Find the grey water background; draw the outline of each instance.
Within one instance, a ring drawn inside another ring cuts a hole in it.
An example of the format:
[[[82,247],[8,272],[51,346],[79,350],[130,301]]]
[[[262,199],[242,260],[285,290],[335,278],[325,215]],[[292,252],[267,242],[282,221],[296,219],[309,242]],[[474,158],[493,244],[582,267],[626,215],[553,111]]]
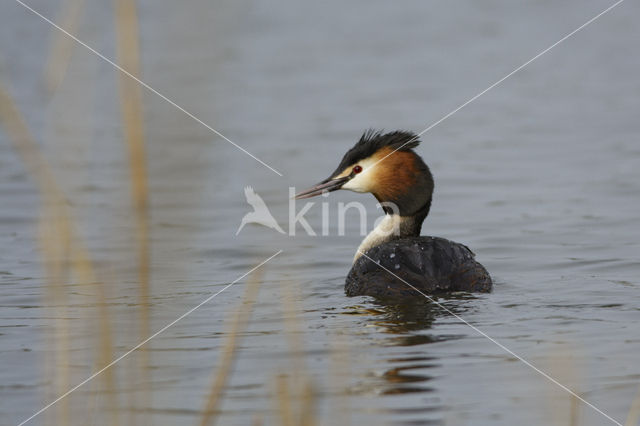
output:
[[[322,424],[568,424],[573,402],[567,393],[450,315],[425,305],[403,310],[380,306],[367,298],[345,298],[342,284],[360,239],[357,213],[350,212],[346,236],[335,236],[338,202],[361,201],[368,206],[369,226],[379,214],[372,196],[344,192],[317,201],[306,217],[317,232],[321,229],[321,202],[329,203],[332,235],[310,237],[298,226],[296,236],[284,236],[264,227],[248,226],[235,237],[241,217],[250,210],[242,190],[249,184],[261,195],[283,227],[287,230],[288,186],[304,187],[326,177],[366,127],[420,131],[610,5],[607,1],[310,2],[272,1],[139,1],[143,80],[284,174],[278,176],[150,92],[144,94],[150,184],[152,260],[152,325],[156,331],[278,250],[285,251],[265,267],[265,280],[224,399],[219,424],[244,426],[256,419],[278,424],[273,396],[277,374],[287,374],[292,363],[283,322],[283,287],[296,294],[305,361],[319,395],[318,408]],[[493,293],[440,299],[449,309],[548,373],[617,420],[623,422],[640,385],[639,213],[640,209],[640,46],[639,3],[629,0],[424,135],[418,150],[435,173],[436,196],[422,233],[450,238],[470,246],[497,282]],[[15,98],[70,199],[81,230],[102,276],[112,283],[108,296],[117,331],[133,326],[136,291],[128,171],[117,98],[117,70],[76,45],[65,81],[52,98],[42,88],[42,76],[54,29],[16,3],[7,0],[0,5],[0,78]],[[47,303],[44,273],[37,244],[38,194],[4,132],[0,135],[0,424],[17,424],[55,397],[48,389],[45,360],[55,312]],[[242,298],[244,279],[150,342],[153,400],[144,409],[158,426],[197,422],[232,314]],[[111,59],[115,56],[112,3],[88,1],[76,34]],[[79,302],[70,307],[74,384],[91,374],[92,331],[83,320],[92,307]],[[609,424],[605,417],[579,403],[579,424]],[[48,17],[59,18],[60,2],[36,0],[29,3]],[[118,354],[137,344],[136,336],[124,335],[117,340]],[[133,356],[113,367],[118,378],[135,367]],[[118,388],[123,402],[136,390]],[[97,391],[89,383],[77,393]],[[44,413],[30,424],[46,424]]]

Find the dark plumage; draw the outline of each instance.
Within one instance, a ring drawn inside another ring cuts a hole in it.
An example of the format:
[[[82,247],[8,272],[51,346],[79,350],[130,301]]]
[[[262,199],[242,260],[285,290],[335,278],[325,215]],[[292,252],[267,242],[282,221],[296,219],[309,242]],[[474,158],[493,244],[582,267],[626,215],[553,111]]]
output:
[[[449,291],[485,292],[491,291],[492,281],[486,269],[474,259],[474,254],[465,245],[436,237],[407,237],[393,240],[374,247],[356,260],[346,279],[345,291],[348,296],[368,295],[380,298],[395,298],[420,295],[418,291],[427,294]]]

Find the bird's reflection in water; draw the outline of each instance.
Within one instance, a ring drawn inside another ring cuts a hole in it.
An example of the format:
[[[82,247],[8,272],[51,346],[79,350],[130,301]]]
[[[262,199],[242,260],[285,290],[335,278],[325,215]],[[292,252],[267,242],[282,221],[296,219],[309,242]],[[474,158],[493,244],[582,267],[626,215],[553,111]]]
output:
[[[449,311],[462,316],[466,308],[465,300],[474,299],[471,294],[449,294],[444,298],[437,298],[438,304],[426,299],[421,299],[396,303],[380,301],[368,306],[353,306],[345,313],[364,316],[367,326],[373,326],[378,333],[384,333],[382,340],[377,339],[373,344],[377,346],[398,347],[393,356],[384,360],[390,367],[380,374],[375,374],[385,380],[376,384],[375,393],[383,395],[396,395],[410,393],[427,393],[436,390],[427,384],[433,377],[428,371],[438,366],[438,358],[430,355],[427,344],[461,338],[461,335],[443,335],[432,331],[435,320],[452,317]],[[437,411],[440,407],[437,398],[432,402],[419,409],[430,412]],[[414,410],[419,407],[393,407],[393,411]],[[384,352],[388,357],[389,352]]]

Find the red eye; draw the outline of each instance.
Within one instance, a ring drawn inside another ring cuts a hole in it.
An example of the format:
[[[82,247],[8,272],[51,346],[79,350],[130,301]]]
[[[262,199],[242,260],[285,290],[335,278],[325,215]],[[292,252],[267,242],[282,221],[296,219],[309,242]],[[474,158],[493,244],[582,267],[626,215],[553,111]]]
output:
[[[357,165],[355,166],[354,166],[352,170],[354,174],[357,174],[361,172],[362,171],[362,167],[358,165]]]

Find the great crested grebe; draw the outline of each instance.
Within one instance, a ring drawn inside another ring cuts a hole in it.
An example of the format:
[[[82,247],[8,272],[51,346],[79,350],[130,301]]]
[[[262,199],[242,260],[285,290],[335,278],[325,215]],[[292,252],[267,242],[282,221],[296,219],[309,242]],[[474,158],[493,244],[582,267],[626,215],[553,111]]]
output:
[[[430,209],[434,184],[431,172],[420,156],[413,151],[421,141],[412,132],[398,131],[383,133],[370,130],[365,132],[357,143],[345,155],[337,168],[330,177],[310,188],[297,194],[295,199],[302,199],[341,189],[372,193],[384,209],[385,216],[376,228],[363,240],[356,253],[352,267],[346,279],[345,290],[348,296],[366,295],[378,297],[404,296],[445,291],[472,291],[487,292],[491,290],[492,281],[486,269],[474,259],[474,254],[465,245],[437,237],[419,236],[422,224]]]

